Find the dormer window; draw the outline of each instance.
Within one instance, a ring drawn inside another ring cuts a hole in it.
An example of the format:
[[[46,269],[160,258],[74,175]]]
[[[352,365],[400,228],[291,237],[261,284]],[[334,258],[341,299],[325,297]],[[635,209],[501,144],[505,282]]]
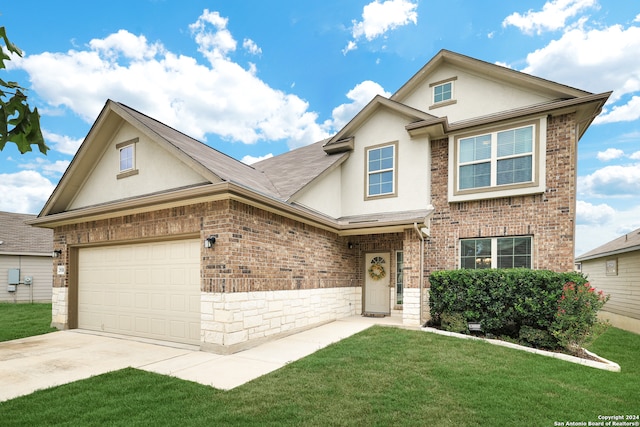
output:
[[[454,84],[458,77],[454,77],[449,79],[436,82],[430,84],[431,89],[432,93],[432,104],[429,109],[431,109],[447,105],[456,104]]]
[[[135,156],[135,152],[136,144],[138,141],[138,137],[130,140],[122,142],[116,145],[119,155],[119,172],[116,179],[119,179],[138,174],[138,170],[136,169]]]

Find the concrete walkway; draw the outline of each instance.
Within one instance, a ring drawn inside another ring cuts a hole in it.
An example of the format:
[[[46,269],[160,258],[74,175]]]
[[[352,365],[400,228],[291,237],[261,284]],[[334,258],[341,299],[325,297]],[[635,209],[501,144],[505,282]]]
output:
[[[96,334],[90,331],[76,330],[63,331],[0,343],[0,401],[4,401],[42,389],[64,384],[115,370],[131,367],[179,378],[226,390],[233,388],[278,369],[286,364],[311,354],[318,350],[366,329],[375,324],[401,326],[402,321],[399,317],[371,318],[355,316],[339,320],[230,355],[220,355],[199,351],[197,347],[111,335]]]

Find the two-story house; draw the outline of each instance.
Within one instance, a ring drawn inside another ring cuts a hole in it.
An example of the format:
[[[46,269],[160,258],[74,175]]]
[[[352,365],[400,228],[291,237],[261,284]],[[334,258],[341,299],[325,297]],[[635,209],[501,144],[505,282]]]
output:
[[[397,309],[406,325],[421,325],[428,316],[428,273],[439,269],[520,267],[566,271],[573,269],[577,143],[611,93],[594,94],[454,53],[443,49],[390,98],[377,96],[332,138],[247,166],[121,103],[108,101],[60,182],[33,225],[54,229],[54,246],[62,255],[54,261],[53,324],[60,328],[80,328],[194,344],[214,352],[233,352],[254,344],[346,316],[361,314],[386,315]]]

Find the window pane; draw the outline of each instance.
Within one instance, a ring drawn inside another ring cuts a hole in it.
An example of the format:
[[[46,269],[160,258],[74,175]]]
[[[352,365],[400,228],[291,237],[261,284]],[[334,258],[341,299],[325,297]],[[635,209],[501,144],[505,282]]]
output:
[[[389,194],[393,192],[393,174],[392,170],[387,172],[375,173],[369,175],[369,195]]]
[[[529,125],[529,127],[499,132],[497,136],[498,142],[498,157],[510,156],[519,154],[530,153],[532,152],[533,127]]]
[[[442,85],[436,86],[434,88],[434,103],[441,102],[452,98],[452,83],[447,83]]]
[[[128,170],[133,168],[133,146],[131,145],[120,149],[120,171]]]
[[[531,268],[531,237],[518,237],[516,238],[501,238],[497,239],[498,253],[497,268]]]
[[[459,187],[461,189],[475,188],[482,187],[486,187],[490,185],[490,163],[482,163],[463,166],[460,167],[459,180],[460,180]]]
[[[521,157],[501,160],[497,161],[497,185],[501,185],[522,182],[528,182],[532,180],[532,156]]]
[[[476,137],[461,139],[460,142],[460,163],[489,159],[491,156],[491,135],[484,135]]]
[[[491,268],[491,239],[467,239],[461,241],[461,268],[476,269]]]

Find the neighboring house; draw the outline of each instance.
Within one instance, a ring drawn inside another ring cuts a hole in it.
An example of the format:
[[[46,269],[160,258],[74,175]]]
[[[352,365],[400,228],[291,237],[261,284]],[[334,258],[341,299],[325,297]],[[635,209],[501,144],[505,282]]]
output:
[[[594,94],[444,50],[440,52],[390,98],[377,96],[342,129],[329,139],[247,166],[123,104],[108,101],[34,225],[54,229],[54,247],[62,252],[54,279],[54,325],[60,328],[83,328],[195,344],[208,351],[233,352],[266,340],[350,315],[387,315],[396,309],[406,325],[421,325],[428,317],[428,278],[430,271],[455,268],[522,267],[568,271],[573,268],[577,144],[611,93]]]
[[[640,333],[640,228],[590,251],[576,258],[576,262],[580,264],[582,273],[587,276],[592,286],[610,295],[610,300],[606,303],[601,312],[602,317],[609,319],[612,325],[627,330]]]
[[[36,215],[0,212],[0,302],[51,302],[52,295],[53,243],[53,231],[46,229],[36,228],[25,224],[25,221],[34,219]]]

